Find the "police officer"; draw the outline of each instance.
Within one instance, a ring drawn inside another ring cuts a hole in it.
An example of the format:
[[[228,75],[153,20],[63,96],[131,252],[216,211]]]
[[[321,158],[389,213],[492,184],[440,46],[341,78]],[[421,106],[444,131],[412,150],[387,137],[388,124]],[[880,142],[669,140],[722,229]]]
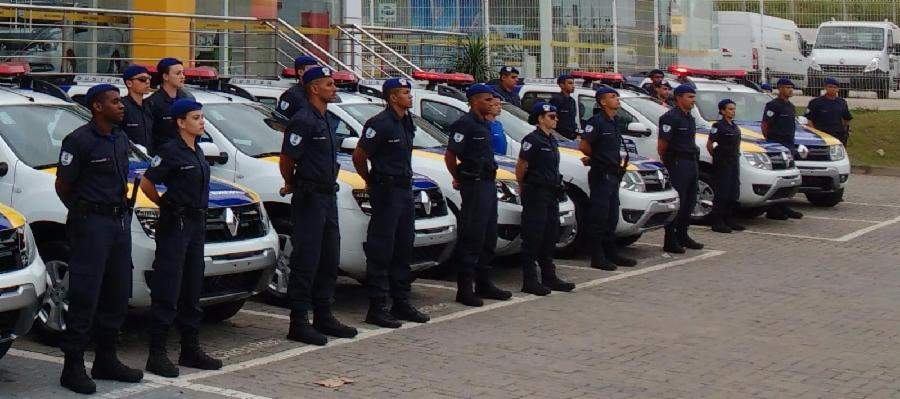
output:
[[[294,193],[291,201],[292,217],[292,248],[288,293],[291,309],[288,339],[320,346],[327,343],[327,335],[343,338],[351,338],[357,335],[357,330],[338,321],[331,311],[340,253],[340,238],[336,198],[338,167],[336,155],[339,144],[325,115],[327,103],[337,101],[337,89],[329,68],[315,67],[305,72],[303,78],[308,104],[293,115],[284,137],[280,159],[280,171],[285,183],[281,191],[282,195]],[[314,314],[314,324],[310,324],[308,318],[310,307]]]
[[[181,331],[181,350],[178,363],[182,366],[214,371],[222,367],[222,362],[207,355],[199,345],[199,326],[202,319],[200,300],[205,270],[204,249],[206,230],[206,210],[208,205],[210,172],[204,153],[197,143],[198,138],[204,134],[204,122],[201,104],[189,99],[177,99],[170,108],[170,113],[179,130],[179,137],[160,145],[150,167],[143,176],[140,188],[149,199],[160,207],[160,215],[156,230],[156,251],[152,277],[149,285],[151,290],[151,318],[149,354],[146,366],[146,371],[165,377],[173,378],[179,376],[179,370],[169,359],[166,352],[166,340],[169,328],[176,320]],[[162,183],[168,188],[162,197],[155,187]]]
[[[557,83],[561,91],[558,93],[554,93],[549,101],[550,104],[557,108],[559,117],[556,132],[569,139],[574,140],[580,132],[580,125],[578,121],[578,110],[576,101],[572,96],[575,90],[575,85],[574,78],[568,74],[562,74],[557,79]]]
[[[483,306],[482,298],[501,300],[511,299],[511,293],[500,289],[491,282],[489,264],[493,257],[497,239],[497,200],[495,180],[497,167],[491,147],[491,130],[488,118],[492,112],[493,90],[485,84],[474,84],[466,92],[471,110],[448,127],[450,141],[445,156],[445,163],[453,179],[453,186],[461,192],[462,202],[459,218],[460,227],[457,248],[458,276],[458,287],[456,301],[468,306]]]
[[[55,186],[58,196],[69,211],[66,224],[71,250],[68,266],[68,311],[65,316],[66,329],[60,346],[66,357],[60,381],[61,385],[77,393],[92,394],[97,390],[94,381],[87,376],[84,365],[84,351],[89,342],[92,326],[96,354],[91,372],[93,378],[139,383],[143,377],[142,371],[124,366],[117,358],[116,347],[120,328],[125,316],[131,291],[131,255],[130,212],[126,204],[128,169],[128,139],[119,127],[123,118],[124,110],[117,87],[102,83],[89,89],[84,99],[92,114],[91,122],[77,129],[63,139]]]
[[[793,94],[794,85],[790,79],[782,78],[777,81],[778,97],[767,103],[763,111],[761,129],[766,140],[784,145],[796,156],[797,152],[797,147],[794,141],[796,128],[796,110],[794,105],[790,102],[790,98]],[[788,218],[799,219],[803,217],[802,213],[793,210],[784,203],[778,203],[769,207],[767,218],[778,220],[787,220]]]
[[[772,93],[772,88],[770,84],[768,83],[763,83],[760,85],[760,89],[763,93],[770,94]]]
[[[654,69],[649,72],[648,76],[650,80],[649,82],[642,85],[642,89],[648,96],[654,97],[658,94],[656,88],[663,83],[664,75],[663,71],[658,69]]]
[[[153,151],[152,138],[153,117],[144,100],[144,96],[150,92],[150,86],[151,76],[145,67],[137,65],[132,65],[123,70],[123,78],[129,94],[121,100],[125,107],[125,115],[121,127],[131,141],[144,147],[149,151]]]
[[[663,106],[670,109],[675,107],[675,103],[671,96],[671,86],[667,81],[662,83],[654,86],[655,93],[652,97],[654,101]]]
[[[593,247],[592,253],[591,266],[604,270],[617,270],[617,265],[627,267],[636,266],[636,261],[619,255],[615,239],[615,229],[618,222],[619,206],[619,186],[628,160],[622,157],[623,141],[619,132],[616,114],[620,106],[619,94],[613,89],[605,86],[597,90],[595,96],[600,112],[595,113],[586,125],[583,138],[579,144],[579,148],[590,161],[589,181],[590,191],[590,216],[588,229]]]
[[[518,85],[519,70],[514,67],[508,66],[503,66],[499,72],[499,84],[493,87],[502,100],[517,107],[521,108],[522,106],[520,98],[515,86]]]
[[[298,81],[298,84],[292,86],[280,96],[277,106],[272,115],[275,120],[287,126],[292,116],[300,109],[304,107],[307,103],[306,95],[302,79],[303,74],[308,70],[318,66],[318,62],[314,57],[303,55],[294,59],[294,67]]]
[[[387,104],[386,109],[367,121],[363,128],[363,135],[353,155],[353,163],[361,177],[366,181],[372,207],[372,213],[368,228],[367,240],[364,246],[367,258],[367,276],[366,283],[369,291],[370,305],[365,322],[387,328],[399,328],[402,320],[424,323],[430,319],[410,304],[410,262],[415,236],[415,206],[412,189],[412,171],[411,160],[415,128],[408,111],[412,106],[411,83],[405,79],[395,79],[384,81],[382,92]],[[389,294],[393,300],[393,307],[388,311],[386,304]],[[371,171],[368,166],[370,160],[372,164]]]
[[[534,105],[528,122],[537,126],[536,130],[524,137],[516,166],[516,177],[522,190],[522,201],[523,205],[521,225],[523,242],[520,257],[523,267],[523,283],[522,292],[543,296],[549,294],[551,290],[568,292],[574,290],[574,284],[564,281],[557,276],[553,258],[556,243],[559,237],[559,196],[564,194],[564,188],[559,170],[560,156],[558,150],[558,143],[553,134],[558,118],[558,113],[554,106],[539,101]],[[535,265],[535,261],[541,267],[541,277],[539,281]]]
[[[850,128],[849,124],[853,117],[845,99],[838,97],[839,91],[839,82],[830,76],[824,80],[825,86],[825,94],[809,101],[805,114],[809,122],[810,127],[820,130],[831,135],[839,140],[845,145],[847,145],[850,132]]]
[[[159,89],[145,100],[153,118],[152,137],[153,151],[166,142],[179,137],[178,129],[172,117],[169,109],[175,100],[182,98],[194,99],[192,95],[183,90],[185,83],[184,68],[182,62],[174,58],[163,58],[158,62],[155,83],[159,84]]]
[[[710,216],[710,223],[713,231],[723,233],[730,233],[734,231],[741,231],[745,229],[733,219],[733,212],[737,205],[740,190],[739,171],[739,165],[741,134],[740,128],[733,122],[736,112],[736,105],[731,99],[724,99],[717,104],[722,119],[713,124],[706,146],[708,152],[713,156],[713,181],[715,194],[712,212]]]
[[[664,251],[672,253],[685,253],[685,248],[701,250],[703,245],[693,240],[687,233],[691,220],[691,213],[695,206],[698,184],[698,160],[699,152],[695,142],[696,125],[691,111],[696,101],[696,91],[692,85],[683,84],[676,87],[674,91],[676,106],[660,117],[659,124],[660,128],[658,144],[658,152],[670,174],[671,181],[681,200],[676,218],[665,227]]]

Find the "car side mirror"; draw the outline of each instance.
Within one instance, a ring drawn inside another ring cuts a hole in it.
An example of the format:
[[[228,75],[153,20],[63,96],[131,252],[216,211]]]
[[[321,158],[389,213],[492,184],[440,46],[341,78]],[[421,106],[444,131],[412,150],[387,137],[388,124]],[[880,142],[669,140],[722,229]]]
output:
[[[627,129],[628,133],[635,136],[642,137],[647,137],[651,135],[651,131],[647,126],[642,123],[638,122],[633,122],[628,124]]]
[[[7,175],[9,171],[9,167],[8,163],[4,162],[0,162],[0,177],[6,176]]]
[[[355,150],[360,139],[356,137],[345,137],[341,142],[341,152],[352,154]]]
[[[281,132],[285,132],[287,127],[283,122],[273,118],[266,118],[264,121],[268,126],[274,130]]]
[[[214,165],[219,164],[223,165],[227,163],[229,158],[228,154],[221,151],[215,143],[211,142],[200,142],[198,144],[204,153],[206,158],[210,165]]]

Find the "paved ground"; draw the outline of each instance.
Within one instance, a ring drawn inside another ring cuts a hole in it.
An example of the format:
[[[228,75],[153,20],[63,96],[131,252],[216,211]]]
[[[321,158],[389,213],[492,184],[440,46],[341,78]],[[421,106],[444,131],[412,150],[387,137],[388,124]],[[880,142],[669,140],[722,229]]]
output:
[[[212,351],[226,359],[227,367],[218,373],[183,369],[184,376],[173,380],[149,377],[138,386],[100,382],[100,391],[104,398],[402,398],[524,397],[531,398],[709,398],[900,398],[900,267],[900,178],[853,176],[846,201],[833,209],[813,208],[798,200],[797,207],[808,215],[803,221],[776,222],[761,218],[749,221],[750,232],[722,236],[697,226],[694,234],[708,249],[670,258],[659,250],[660,233],[649,234],[626,252],[640,259],[639,267],[612,273],[586,268],[586,259],[559,260],[561,271],[580,286],[576,292],[539,298],[518,293],[511,302],[491,302],[483,308],[467,309],[454,303],[451,281],[421,280],[414,289],[414,301],[433,314],[433,322],[389,331],[360,323],[365,309],[362,289],[350,281],[340,287],[338,298],[339,317],[366,329],[357,339],[334,341],[322,349],[285,341],[286,310],[256,300],[231,321],[205,327],[202,335]],[[26,336],[0,364],[0,398],[76,398],[56,385],[61,361],[59,352]],[[146,355],[142,316],[134,314],[125,331],[123,356],[130,365],[142,365]],[[519,271],[509,267],[495,270],[501,286],[518,289]],[[317,382],[342,377],[353,381],[337,388],[320,387]]]

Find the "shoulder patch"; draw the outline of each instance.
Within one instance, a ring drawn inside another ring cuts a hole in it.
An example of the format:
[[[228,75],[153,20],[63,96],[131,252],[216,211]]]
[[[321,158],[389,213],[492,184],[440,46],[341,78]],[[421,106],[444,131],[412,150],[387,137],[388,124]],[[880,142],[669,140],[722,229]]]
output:
[[[768,110],[767,112],[766,110],[766,114],[768,117],[772,117],[774,114],[774,112],[772,110]]]
[[[295,146],[299,145],[302,140],[302,138],[301,136],[294,133],[292,133],[289,139],[291,145]]]
[[[74,158],[73,154],[70,153],[65,151],[62,151],[60,155],[60,162],[63,166],[67,166],[70,165]]]
[[[365,137],[369,139],[375,138],[376,132],[373,128],[370,127],[366,129],[365,133]]]
[[[161,164],[162,160],[160,156],[158,155],[151,160],[151,166],[153,167],[157,167]]]
[[[532,144],[530,142],[526,141],[522,144],[522,150],[524,151],[528,151],[532,148]]]
[[[717,127],[712,127],[710,133],[711,134],[716,134],[717,132]]]
[[[455,142],[459,143],[463,141],[464,137],[465,136],[461,133],[458,132],[454,134],[453,138]]]
[[[667,124],[664,124],[661,126],[663,131],[667,133],[671,131],[672,127],[671,126]]]
[[[290,103],[287,101],[281,101],[279,106],[281,110],[286,110],[290,107]]]
[[[585,126],[584,131],[585,133],[589,133],[593,131],[594,129],[593,125],[589,124]]]

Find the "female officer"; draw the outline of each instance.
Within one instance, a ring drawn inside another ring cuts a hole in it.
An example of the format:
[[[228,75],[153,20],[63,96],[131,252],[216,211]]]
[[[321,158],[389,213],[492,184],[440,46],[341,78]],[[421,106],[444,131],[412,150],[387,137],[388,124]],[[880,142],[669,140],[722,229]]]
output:
[[[732,122],[736,112],[736,105],[731,99],[724,99],[718,103],[719,112],[722,119],[714,123],[707,142],[707,149],[713,158],[714,199],[712,213],[710,214],[712,231],[726,233],[744,230],[733,218],[733,213],[739,197],[739,162],[741,135],[740,128]]]
[[[202,313],[199,303],[205,267],[203,255],[210,176],[209,165],[196,140],[204,133],[204,119],[200,104],[190,99],[178,99],[170,106],[170,114],[178,129],[178,137],[161,145],[150,167],[144,175],[140,187],[148,198],[160,207],[160,214],[156,230],[156,255],[151,282],[151,338],[146,371],[165,377],[177,377],[180,370],[170,362],[166,353],[166,337],[172,322],[177,321],[181,331],[181,349],[179,360],[181,366],[210,370],[221,369],[222,362],[207,355],[199,346],[198,334]],[[156,184],[165,184],[168,190],[160,197]]]
[[[157,65],[157,70],[150,85],[160,88],[145,100],[153,120],[152,129],[152,143],[154,148],[150,149],[152,154],[156,154],[156,148],[168,141],[178,138],[178,128],[170,114],[170,107],[177,100],[183,98],[194,99],[192,95],[184,90],[185,81],[184,68],[180,60],[173,58],[162,58]]]
[[[533,107],[529,120],[531,124],[537,125],[537,129],[524,138],[516,167],[516,177],[522,190],[523,211],[522,216],[522,228],[523,242],[521,254],[523,265],[523,292],[541,296],[549,294],[551,290],[568,292],[574,290],[574,284],[562,280],[557,277],[553,260],[555,245],[559,237],[559,196],[562,191],[562,180],[559,171],[560,160],[557,140],[553,135],[559,116],[555,106],[539,101]],[[535,262],[541,267],[541,281],[537,277]]]

